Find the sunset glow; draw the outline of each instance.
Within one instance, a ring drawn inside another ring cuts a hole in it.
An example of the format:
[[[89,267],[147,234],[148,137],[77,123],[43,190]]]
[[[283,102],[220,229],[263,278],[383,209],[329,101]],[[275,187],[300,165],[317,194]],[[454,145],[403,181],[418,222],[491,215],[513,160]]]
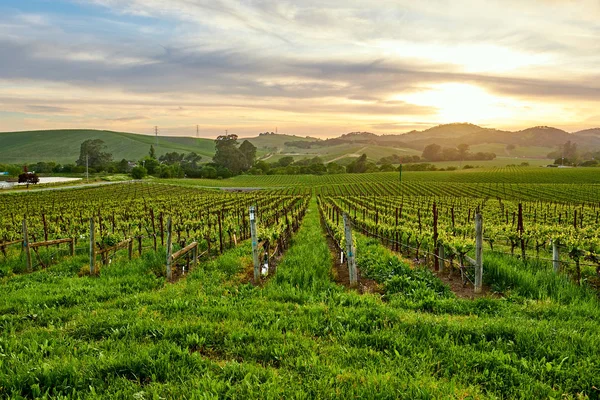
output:
[[[519,2],[515,0],[476,2],[468,0],[415,2],[403,1],[359,2],[318,1],[265,1],[256,2],[184,0],[86,0],[32,1],[8,0],[0,3],[0,56],[0,131],[64,128],[90,128],[150,133],[156,124],[164,135],[195,135],[197,125],[202,136],[213,137],[226,129],[246,136],[269,130],[299,135],[332,136],[351,131],[369,131],[377,133],[399,133],[449,122],[467,122],[499,128],[520,129],[535,125],[551,125],[570,131],[600,126],[600,23],[600,4],[596,0]]]

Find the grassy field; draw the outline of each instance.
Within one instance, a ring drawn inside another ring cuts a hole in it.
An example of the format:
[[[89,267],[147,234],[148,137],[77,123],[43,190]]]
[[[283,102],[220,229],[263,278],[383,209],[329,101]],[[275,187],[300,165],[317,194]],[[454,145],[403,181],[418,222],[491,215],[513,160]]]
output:
[[[113,159],[120,160],[124,158],[130,160],[137,160],[148,154],[151,145],[155,145],[157,156],[169,152],[189,152],[194,151],[202,156],[205,161],[211,159],[214,152],[214,141],[207,139],[202,139],[159,136],[158,147],[154,136],[107,131],[87,130],[57,130],[53,131],[41,131],[0,133],[0,163],[15,163],[45,161],[54,161],[60,163],[74,163],[79,156],[80,146],[83,141],[90,139],[100,139],[104,141],[107,147],[107,151],[113,155]]]

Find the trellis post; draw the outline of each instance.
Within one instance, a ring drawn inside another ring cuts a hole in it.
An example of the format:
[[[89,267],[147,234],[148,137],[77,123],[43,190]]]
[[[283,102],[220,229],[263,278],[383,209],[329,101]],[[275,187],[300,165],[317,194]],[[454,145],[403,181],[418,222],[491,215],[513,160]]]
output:
[[[28,273],[32,271],[32,264],[30,248],[28,237],[27,221],[25,217],[23,220],[22,228],[23,232],[23,245],[26,255],[27,269]]]
[[[439,244],[438,248],[439,260],[439,272],[444,272],[445,264],[445,252],[443,244]]]
[[[558,274],[560,269],[560,259],[559,246],[556,240],[552,240],[552,260],[554,273]]]
[[[90,274],[93,275],[96,273],[95,268],[96,253],[95,248],[95,228],[94,217],[90,218],[90,240],[89,244],[90,252]]]
[[[172,256],[171,258],[172,252],[172,221],[171,217],[169,217],[167,223],[167,238],[166,265],[166,269],[167,279],[170,280],[172,279]]]
[[[475,266],[474,293],[481,293],[482,289],[483,267],[483,218],[481,213],[477,213],[475,217],[476,253]]]
[[[349,273],[350,286],[357,286],[357,271],[352,235],[352,231],[350,221],[347,213],[343,213],[343,219],[345,231],[346,247],[346,256],[348,265]]]
[[[256,210],[255,206],[250,206],[249,211],[250,223],[251,233],[252,251],[254,271],[254,282],[258,284],[260,276],[259,259],[258,248],[256,226],[256,213],[255,215]]]

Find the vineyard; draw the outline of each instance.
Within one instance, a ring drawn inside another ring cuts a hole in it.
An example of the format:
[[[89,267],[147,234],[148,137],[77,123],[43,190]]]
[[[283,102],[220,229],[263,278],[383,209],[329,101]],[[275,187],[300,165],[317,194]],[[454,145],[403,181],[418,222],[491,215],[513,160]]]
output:
[[[562,398],[569,399],[600,398],[600,229],[600,176],[586,171],[506,168],[486,171],[418,172],[396,173],[314,176],[243,176],[217,182],[230,190],[211,188],[217,181],[179,180],[0,195],[0,398],[407,398]]]
[[[584,264],[583,279],[598,285],[600,274],[600,204],[580,205],[540,202],[517,202],[498,199],[472,199],[460,197],[337,196],[325,196],[319,199],[327,222],[334,231],[341,248],[345,247],[343,231],[340,222],[340,215],[346,213],[350,216],[354,227],[362,233],[379,238],[396,251],[400,250],[420,261],[421,256],[431,256],[435,262],[435,268],[439,270],[439,253],[444,253],[451,267],[455,258],[459,261],[459,268],[465,264],[465,256],[472,255],[475,248],[475,216],[477,212],[485,216],[485,233],[483,239],[491,252],[508,254],[512,256],[519,255],[522,260],[529,258],[551,261],[557,273],[561,270],[570,274],[576,282],[582,283],[582,264]]]
[[[6,196],[0,197],[0,247],[4,261],[0,266],[0,274],[5,275],[45,267],[56,258],[69,254],[89,253],[90,239],[93,234],[95,251],[102,255],[102,264],[107,264],[117,252],[117,245],[126,242],[141,256],[144,250],[158,251],[159,247],[164,248],[167,234],[167,219],[171,219],[174,249],[185,248],[188,243],[196,242],[200,252],[208,257],[219,254],[239,241],[250,238],[250,224],[247,213],[250,205],[256,206],[258,224],[261,228],[258,232],[258,239],[262,242],[268,241],[283,248],[282,239],[297,227],[309,199],[305,196],[286,194],[282,189],[258,193],[239,194],[205,191],[165,185],[124,184],[103,188],[97,188]],[[21,248],[24,241],[29,242],[42,242],[41,246],[31,245],[33,254],[26,255]],[[70,249],[61,248],[57,241],[72,240]],[[26,257],[34,258],[34,262],[27,262]],[[28,233],[24,239],[24,227]],[[89,230],[92,222],[95,229]]]

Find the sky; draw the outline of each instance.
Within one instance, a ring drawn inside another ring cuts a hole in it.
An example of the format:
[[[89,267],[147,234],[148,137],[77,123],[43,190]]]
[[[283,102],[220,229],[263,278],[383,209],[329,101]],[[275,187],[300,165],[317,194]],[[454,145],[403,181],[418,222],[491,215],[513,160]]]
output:
[[[502,129],[517,130],[539,125],[555,126],[570,132],[600,126],[600,0],[345,0],[205,0],[0,0],[0,131],[81,128],[150,133],[158,126],[160,134],[214,137],[226,131],[248,137],[267,130],[304,136],[330,137],[353,131],[392,134],[424,129],[441,123],[466,122]]]

